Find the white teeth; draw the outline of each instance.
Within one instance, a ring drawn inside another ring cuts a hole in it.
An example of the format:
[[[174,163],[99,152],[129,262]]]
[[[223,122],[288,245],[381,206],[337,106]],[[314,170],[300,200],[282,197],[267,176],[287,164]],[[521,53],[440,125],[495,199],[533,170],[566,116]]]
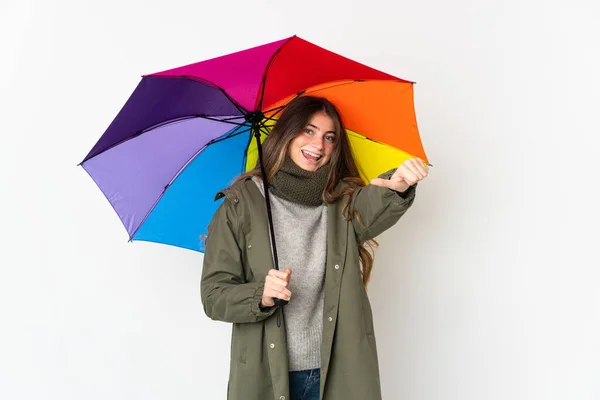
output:
[[[311,156],[316,158],[320,158],[321,156],[321,155],[314,153],[313,153],[309,151],[303,150],[303,152]]]

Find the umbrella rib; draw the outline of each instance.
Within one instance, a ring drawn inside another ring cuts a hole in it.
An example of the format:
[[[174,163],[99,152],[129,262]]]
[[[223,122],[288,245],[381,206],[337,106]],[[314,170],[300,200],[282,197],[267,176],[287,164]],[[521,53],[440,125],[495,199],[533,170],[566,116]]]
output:
[[[273,111],[275,111],[271,117],[273,117],[275,116],[285,109],[290,102],[298,97],[302,94],[304,93],[304,91],[300,91],[302,92],[297,93],[289,102],[284,105],[280,106],[264,111],[264,114],[267,114]],[[266,117],[264,118],[271,119],[270,117]]]
[[[202,114],[198,114],[194,116],[196,117],[209,120],[231,124],[239,126],[244,126],[246,123],[245,119],[243,123],[231,122],[236,119],[240,119],[244,118],[242,116],[229,118],[222,119],[206,116],[208,115]]]
[[[275,124],[267,125],[260,124],[260,127],[264,128],[267,134],[271,132],[270,131],[274,128]]]
[[[242,159],[242,164],[241,168],[242,174],[246,167],[247,162],[248,150],[251,143],[253,139],[253,134],[249,135],[249,138],[248,142],[244,148],[244,153]]]
[[[262,129],[264,129],[264,133],[268,136],[268,135],[273,127],[274,127],[274,123],[273,125],[268,125],[268,126],[263,122],[261,121],[259,124],[259,128]],[[273,121],[275,121],[274,119]]]
[[[341,86],[348,85],[356,83],[365,82],[364,80],[353,80],[351,81],[345,81],[330,85],[330,86],[321,87],[317,89],[311,90],[307,90],[303,91],[298,94],[299,95],[303,94],[316,93],[316,92]]]
[[[263,118],[269,121],[273,121],[275,122],[278,120],[274,118],[272,118],[278,114],[276,113],[274,113],[274,114],[268,117],[266,116]]]
[[[266,119],[276,121],[273,117],[280,113],[292,101],[304,94],[313,93],[324,90],[340,86],[352,84],[358,82],[364,82],[364,80],[354,80],[352,81],[346,81],[342,82],[329,86],[323,87],[310,91],[304,90],[299,92],[288,102],[284,105],[280,106],[264,111],[265,114],[275,111],[270,117],[265,117]]]
[[[230,133],[226,135],[212,140],[208,142],[205,146],[206,148],[210,145],[215,144],[220,142],[240,135],[249,132],[251,129],[251,127],[237,131],[234,132],[236,133]]]
[[[276,110],[278,111],[276,112],[279,112],[287,106],[288,105],[283,105],[281,106],[275,107],[271,109],[267,110],[264,111],[265,114],[268,113],[272,112]]]
[[[265,114],[275,110],[278,110],[273,113],[273,114],[267,117],[268,116],[264,116],[264,119],[275,122],[277,122],[277,119],[273,118],[276,116],[284,110],[287,105],[286,103],[286,105],[274,108],[270,110],[265,111]]]
[[[241,169],[242,173],[246,170],[246,167],[248,155],[248,150],[252,141],[254,139],[252,135],[251,135],[249,139],[249,141],[244,150],[244,154],[242,160],[242,165]],[[260,132],[265,134],[265,136],[269,136],[271,126],[267,126],[261,121],[260,123],[259,121],[259,126]]]
[[[346,133],[347,131],[348,136],[352,136],[357,139],[361,140],[365,140],[378,144],[387,146],[391,146],[389,144],[376,140],[361,134],[353,131],[348,128],[346,128]]]
[[[242,129],[238,131],[235,130],[224,136],[212,140],[208,142],[203,146],[188,159],[178,170],[170,180],[164,187],[163,190],[157,199],[141,221],[138,226],[132,233],[129,238],[129,241],[132,241],[135,235],[143,225],[149,216],[154,210],[157,205],[162,199],[168,189],[173,183],[194,159],[209,146],[219,142],[239,135],[250,131],[251,127],[247,129]]]
[[[240,124],[229,121],[229,117],[227,120],[223,120],[215,118],[208,117],[204,115],[200,114],[178,117],[165,121],[163,121],[142,129],[138,131],[132,135],[121,140],[122,141],[117,142],[91,157],[80,162],[77,166],[81,166],[83,163],[88,161],[130,140],[132,140],[143,134],[153,130],[172,123],[184,121],[189,119],[198,118],[202,118],[235,125],[239,126],[243,126],[246,122]],[[237,117],[237,119],[244,118],[241,116]]]
[[[205,83],[217,89],[222,92],[225,97],[237,108],[240,113],[245,114],[249,111],[245,109],[234,100],[223,88],[211,81],[206,79],[194,76],[188,75],[159,75],[155,77],[174,78],[181,78],[193,80]]]
[[[288,44],[293,37],[287,39],[274,53],[271,57],[262,77],[261,88],[260,87],[261,92],[259,100],[256,109],[261,110],[263,102],[266,84],[267,76],[272,65],[276,57],[280,52],[286,44]]]
[[[219,120],[224,122],[226,121],[230,121],[242,118],[244,118],[244,116],[233,116],[235,117],[223,118]]]
[[[399,148],[388,144],[368,137],[356,132],[352,131],[347,128],[346,130],[348,135],[360,140],[365,140],[384,146],[386,146],[402,151],[405,151]],[[426,163],[428,166],[433,167],[433,165],[429,163]]]
[[[147,132],[157,128],[161,127],[170,123],[183,121],[189,119],[196,118],[195,114],[190,116],[184,116],[171,119],[167,121],[163,121],[142,129],[136,132],[132,135],[125,138],[118,142],[117,142],[98,153],[91,157],[80,162],[77,166],[81,166],[84,163],[114,148]]]
[[[271,117],[273,117],[280,113],[290,102],[301,96],[305,94],[315,93],[323,90],[330,89],[336,87],[353,84],[354,83],[365,82],[365,80],[356,79],[354,80],[341,82],[327,86],[312,90],[303,90],[299,92],[284,105],[280,106],[264,111],[265,114],[275,111],[270,117],[265,117],[266,119],[275,120]]]

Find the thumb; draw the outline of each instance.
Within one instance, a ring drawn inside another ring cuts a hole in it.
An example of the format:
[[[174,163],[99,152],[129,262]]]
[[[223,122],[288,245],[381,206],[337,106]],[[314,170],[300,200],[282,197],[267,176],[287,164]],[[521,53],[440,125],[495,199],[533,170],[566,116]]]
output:
[[[292,270],[290,268],[286,268],[283,272],[287,274],[289,277],[292,273]]]

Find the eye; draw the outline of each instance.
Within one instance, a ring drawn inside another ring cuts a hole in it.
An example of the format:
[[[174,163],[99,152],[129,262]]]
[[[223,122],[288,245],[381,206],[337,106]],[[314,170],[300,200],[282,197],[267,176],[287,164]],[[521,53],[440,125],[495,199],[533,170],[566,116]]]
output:
[[[333,143],[335,140],[335,136],[333,135],[328,135],[324,138],[328,141]]]
[[[305,128],[304,131],[304,133],[311,135],[313,134],[313,133],[312,129],[308,128]]]

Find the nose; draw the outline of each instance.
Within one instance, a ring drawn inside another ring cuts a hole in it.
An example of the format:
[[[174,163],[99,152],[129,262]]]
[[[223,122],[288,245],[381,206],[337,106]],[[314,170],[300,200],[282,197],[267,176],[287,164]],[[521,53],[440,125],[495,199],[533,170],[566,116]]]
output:
[[[312,136],[311,145],[315,147],[315,149],[320,150],[322,150],[324,146],[324,141],[325,139],[323,135],[315,135],[313,137]]]

